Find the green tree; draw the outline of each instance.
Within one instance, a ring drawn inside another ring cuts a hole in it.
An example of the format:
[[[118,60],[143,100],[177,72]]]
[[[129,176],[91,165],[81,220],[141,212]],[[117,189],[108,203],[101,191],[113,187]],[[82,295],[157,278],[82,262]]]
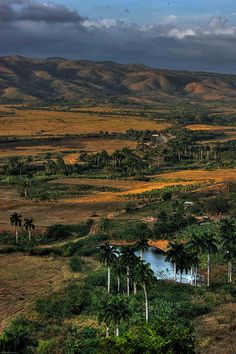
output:
[[[148,301],[147,290],[147,286],[154,278],[154,274],[151,268],[150,269],[150,264],[146,264],[142,262],[144,261],[140,261],[136,268],[137,276],[137,278],[142,286],[144,291],[145,301],[145,318],[147,323],[148,321],[149,314]]]
[[[169,247],[169,248],[166,253],[165,261],[167,262],[171,262],[173,265],[173,276],[175,283],[177,279],[177,268],[179,265],[180,264],[183,251],[184,247],[183,244],[176,242],[174,243],[170,242]]]
[[[139,252],[140,250],[140,258],[143,259],[143,254],[147,249],[148,251],[148,239],[144,238],[146,237],[142,237],[136,242],[135,247]]]
[[[120,258],[121,257],[117,257],[112,264],[112,269],[114,274],[116,275],[117,279],[117,290],[119,294],[120,291],[120,283],[121,277],[124,272],[124,268],[125,269]]]
[[[101,246],[100,249],[100,261],[107,266],[108,274],[108,293],[110,293],[111,275],[111,267],[112,263],[116,260],[118,252],[114,246],[110,246],[107,242],[106,244]]]
[[[15,233],[16,243],[18,243],[19,236],[18,233],[18,228],[20,228],[22,224],[22,216],[16,212],[14,212],[10,217],[10,224],[13,226],[15,226]]]
[[[106,326],[107,326],[106,335],[108,338],[109,334],[109,328],[111,324],[113,324],[115,328],[115,334],[118,338],[119,334],[119,328],[121,321],[125,321],[129,320],[130,315],[131,315],[127,301],[122,297],[122,296],[118,295],[116,296],[112,296],[103,304],[99,314],[98,318],[100,322],[105,322]]]
[[[128,247],[122,247],[121,250],[121,254],[120,258],[122,263],[126,268],[127,289],[127,294],[129,297],[130,293],[130,268],[133,264],[134,260],[136,256],[135,257],[134,251],[132,248]]]
[[[224,257],[225,259],[228,263],[228,282],[232,284],[232,262],[235,260],[236,256],[236,229],[235,225],[233,221],[228,219],[224,219],[226,220],[221,221],[220,232],[224,253]]]
[[[35,228],[34,221],[31,217],[31,219],[24,219],[24,225],[23,225],[26,231],[28,231],[29,242],[30,240],[31,242],[32,230],[36,229]]]

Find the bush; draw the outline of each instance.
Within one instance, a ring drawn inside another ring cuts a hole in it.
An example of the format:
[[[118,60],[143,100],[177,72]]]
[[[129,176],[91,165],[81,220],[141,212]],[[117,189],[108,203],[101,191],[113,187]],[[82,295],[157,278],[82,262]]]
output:
[[[71,224],[67,225],[61,224],[56,224],[49,226],[44,235],[45,239],[49,241],[55,241],[68,238],[74,234],[78,235],[82,237],[87,235],[89,232],[93,223],[92,219],[87,221],[88,222],[83,222],[79,224]]]
[[[127,354],[125,353],[134,354],[138,353],[141,354],[149,353],[156,354],[184,354],[186,353],[191,354],[195,353],[193,337],[190,329],[172,322],[166,321],[160,321],[150,325],[144,325],[132,328],[125,334],[118,337],[111,337],[102,340],[100,345],[103,352],[107,354]]]
[[[89,300],[89,293],[84,289],[80,287],[76,284],[70,284],[64,291],[63,293],[59,293],[53,294],[45,298],[39,299],[36,303],[36,310],[44,319],[61,320],[67,317],[72,317],[81,313],[84,307],[88,306]]]
[[[82,269],[83,262],[77,257],[72,257],[69,261],[69,266],[72,272],[80,272]]]
[[[5,329],[0,338],[0,352],[13,352],[21,354],[31,354],[35,353],[35,349],[38,344],[35,335],[35,329],[33,323],[22,317],[18,317],[10,323],[8,327]]]
[[[66,353],[75,354],[79,353],[82,354],[97,354],[101,353],[98,347],[99,341],[100,340],[96,329],[88,327],[86,327],[82,329],[75,327],[70,327],[68,330],[66,343],[65,346],[65,351]]]

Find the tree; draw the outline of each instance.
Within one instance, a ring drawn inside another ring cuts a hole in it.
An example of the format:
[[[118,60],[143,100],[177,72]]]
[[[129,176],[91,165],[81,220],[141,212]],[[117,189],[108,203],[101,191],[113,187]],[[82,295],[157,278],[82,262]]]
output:
[[[220,233],[222,239],[222,243],[224,252],[224,257],[225,259],[228,263],[228,282],[232,284],[232,262],[236,257],[236,228],[234,222],[228,219],[226,219],[222,221],[221,220]]]
[[[154,276],[154,274],[151,268],[150,269],[150,264],[146,264],[142,262],[144,261],[140,261],[136,268],[137,276],[137,278],[141,284],[143,288],[145,297],[145,314],[146,322],[148,322],[148,304],[147,289],[147,285],[153,280]]]
[[[106,244],[101,246],[100,249],[100,258],[101,262],[107,266],[108,274],[108,293],[110,293],[110,287],[111,271],[111,267],[112,263],[116,260],[118,252],[114,246],[110,246],[107,242]]]
[[[103,304],[98,317],[99,321],[107,323],[106,324],[107,328],[106,333],[106,337],[110,336],[109,335],[109,328],[112,323],[115,327],[115,333],[118,338],[119,334],[119,327],[122,320],[129,320],[130,314],[130,312],[127,301],[122,297],[120,295],[116,296],[112,296],[106,301]]]
[[[177,268],[180,263],[183,251],[183,244],[179,243],[171,243],[170,241],[169,248],[166,253],[166,257],[164,261],[173,263],[173,276],[175,283],[177,279]]]
[[[120,291],[120,279],[122,275],[124,272],[124,267],[121,261],[120,257],[117,257],[112,264],[112,269],[114,273],[117,277],[117,290],[119,294]]]
[[[15,233],[16,243],[18,243],[18,227],[21,227],[22,223],[22,216],[16,212],[14,212],[10,217],[10,224],[13,226],[15,226]]]
[[[24,227],[27,232],[28,230],[29,241],[31,241],[31,236],[32,230],[36,229],[35,228],[35,226],[33,222],[35,220],[31,219],[24,219]]]
[[[140,250],[140,258],[143,259],[143,254],[147,249],[148,251],[148,240],[144,237],[142,237],[136,242],[135,247],[139,252]]]
[[[199,246],[202,251],[203,252],[207,253],[207,285],[209,288],[210,284],[210,278],[211,258],[211,254],[213,254],[217,252],[218,250],[217,242],[215,236],[209,232],[205,231],[202,235],[199,235],[198,240]]]
[[[123,265],[126,266],[126,270],[127,286],[127,294],[129,297],[130,293],[130,267],[131,267],[136,256],[135,257],[134,251],[132,248],[128,247],[122,247],[121,250],[121,254],[120,258]]]

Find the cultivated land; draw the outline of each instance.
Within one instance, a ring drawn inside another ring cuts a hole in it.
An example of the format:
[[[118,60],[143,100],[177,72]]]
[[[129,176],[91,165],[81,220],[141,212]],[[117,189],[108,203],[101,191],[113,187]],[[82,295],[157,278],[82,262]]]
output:
[[[67,190],[68,194],[59,194],[59,198],[44,200],[25,197],[17,180],[21,178],[18,174],[16,177],[2,174],[0,184],[0,232],[9,231],[13,233],[15,228],[9,224],[9,217],[16,211],[28,218],[33,218],[36,225],[36,232],[44,232],[50,226],[56,224],[77,224],[90,218],[95,222],[86,236],[75,235],[38,246],[33,245],[31,250],[35,251],[46,250],[50,256],[30,256],[29,248],[23,248],[23,253],[0,254],[0,330],[4,329],[9,320],[20,314],[28,314],[30,318],[35,318],[34,305],[37,299],[61,289],[71,281],[81,285],[91,271],[100,268],[96,257],[90,257],[90,253],[96,243],[91,239],[98,232],[107,232],[110,240],[118,230],[117,225],[122,229],[122,224],[143,221],[155,232],[155,222],[149,217],[156,216],[162,204],[166,202],[167,214],[172,212],[171,207],[177,210],[178,195],[173,197],[173,202],[159,198],[155,201],[155,193],[165,188],[176,186],[192,187],[194,192],[204,193],[212,189],[213,193],[220,191],[224,193],[228,182],[236,182],[236,170],[232,162],[225,166],[212,165],[207,170],[199,159],[194,166],[176,159],[177,169],[170,164],[147,175],[138,174],[113,176],[112,166],[100,170],[94,165],[85,172],[74,172],[70,175],[60,173],[48,175],[40,169],[45,163],[45,153],[52,153],[52,161],[56,160],[56,153],[62,153],[65,163],[71,166],[78,160],[82,153],[95,153],[105,150],[110,154],[125,147],[134,151],[141,141],[115,138],[83,137],[79,134],[94,134],[102,131],[122,133],[130,129],[162,131],[169,127],[173,127],[173,122],[158,120],[153,116],[155,112],[151,110],[152,118],[143,117],[144,109],[140,112],[138,108],[128,109],[133,113],[127,113],[124,106],[119,108],[108,105],[101,105],[87,109],[79,107],[63,112],[64,107],[43,108],[39,109],[28,108],[17,105],[2,105],[0,109],[0,162],[2,171],[9,157],[19,156],[25,159],[29,156],[33,156],[32,166],[36,165],[35,181],[44,185],[45,189],[55,188],[61,191]],[[235,333],[235,322],[230,316],[235,313],[235,303],[225,304],[200,318],[197,326],[198,346],[201,353],[220,353],[229,339],[228,329],[231,337]],[[69,270],[68,262],[72,254],[68,255],[71,245],[67,245],[67,241],[88,243],[86,256],[81,258],[87,266],[81,272],[73,273]],[[225,136],[207,142],[223,141],[236,140],[236,129],[234,125],[225,126],[202,124],[183,125],[193,131],[223,131]],[[72,323],[84,327],[88,325],[98,327],[95,315],[81,317],[66,320],[63,324]],[[126,208],[129,203],[139,203],[138,208],[128,213]],[[231,340],[225,353],[233,354],[234,340]],[[55,249],[60,251],[65,245],[64,253],[53,253]],[[1,253],[9,245],[3,244],[0,248]],[[226,275],[226,264],[222,264],[223,274]],[[103,220],[107,221],[109,226],[101,227]],[[205,258],[201,272],[205,275]],[[220,336],[220,345],[216,347],[215,342]],[[169,111],[162,107],[157,113]],[[146,196],[153,193],[154,201]],[[189,195],[180,197],[182,203]],[[122,235],[124,244],[126,235],[124,231]],[[202,298],[196,294],[201,306]],[[209,302],[214,295],[210,292],[209,298]],[[163,240],[165,248],[169,241]],[[200,219],[204,211],[199,210]],[[108,227],[114,223],[114,230]],[[214,216],[215,220],[219,220],[219,215]],[[219,280],[215,273],[212,278]],[[173,214],[173,220],[179,217]],[[233,296],[229,295],[230,302]],[[87,164],[83,161],[82,166]]]

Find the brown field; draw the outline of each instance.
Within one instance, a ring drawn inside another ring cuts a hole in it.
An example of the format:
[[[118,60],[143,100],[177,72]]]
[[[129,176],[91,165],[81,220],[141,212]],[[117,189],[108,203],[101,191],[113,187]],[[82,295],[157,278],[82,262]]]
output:
[[[198,352],[201,354],[209,353],[214,354],[235,354],[236,342],[236,303],[230,303],[218,307],[208,314],[198,319],[196,325],[196,330],[198,345]]]
[[[162,178],[161,180],[146,182],[141,181],[123,180],[90,179],[86,178],[64,178],[53,181],[53,183],[57,183],[71,185],[91,185],[101,187],[113,187],[120,190],[117,192],[93,192],[86,196],[69,198],[51,202],[37,202],[22,199],[14,188],[10,188],[3,185],[0,190],[0,212],[1,228],[9,229],[9,217],[14,211],[18,211],[25,217],[33,217],[37,226],[47,226],[56,223],[75,223],[88,218],[92,215],[94,211],[100,216],[109,216],[124,208],[126,201],[123,197],[132,194],[137,194],[152,190],[174,185],[184,185],[205,182],[214,182],[218,183],[226,181],[236,180],[236,169],[228,169],[226,170],[216,170],[212,171],[198,170],[189,170],[157,175],[152,177]]]
[[[192,125],[187,125],[186,128],[187,128],[194,131],[221,131],[225,133],[225,137],[220,137],[216,139],[212,140],[204,141],[204,143],[216,141],[216,140],[220,142],[234,140],[236,140],[236,126],[216,126],[204,124],[194,124]]]
[[[54,153],[63,152],[65,159],[66,163],[74,163],[80,155],[81,151],[85,151],[89,153],[92,153],[103,150],[106,150],[110,153],[117,149],[121,149],[127,147],[133,149],[136,147],[137,143],[132,141],[115,139],[111,140],[107,139],[74,139],[66,138],[60,141],[53,141],[52,140],[50,144],[50,139],[45,139],[45,144],[38,140],[35,141],[27,146],[12,144],[1,144],[0,153],[0,158],[6,158],[12,156],[31,156],[35,157],[49,153],[47,152]],[[73,153],[70,152],[73,150]]]
[[[157,176],[164,178],[171,179],[169,178],[176,179],[181,179],[190,180],[193,182],[205,182],[210,180],[214,180],[215,182],[236,181],[236,169],[221,169],[217,170],[186,170],[175,172],[165,173]]]
[[[22,313],[28,312],[32,307],[36,299],[59,289],[69,279],[73,277],[80,278],[82,274],[70,272],[65,259],[58,259],[45,257],[35,257],[25,256],[21,254],[15,254],[11,255],[0,255],[0,332],[8,321],[13,317]]]
[[[93,114],[78,112],[64,112],[40,110],[25,110],[15,110],[16,114],[2,117],[0,115],[1,136],[32,136],[36,137],[49,136],[58,136],[68,134],[77,134],[97,132],[101,131],[118,132],[122,132],[132,128],[139,130],[151,129],[156,130],[163,130],[171,125],[167,123],[157,123],[152,120],[129,116],[130,117],[118,116],[101,116]],[[0,106],[0,111],[5,112],[14,111],[14,108],[6,106]],[[96,112],[100,109],[96,107]]]

